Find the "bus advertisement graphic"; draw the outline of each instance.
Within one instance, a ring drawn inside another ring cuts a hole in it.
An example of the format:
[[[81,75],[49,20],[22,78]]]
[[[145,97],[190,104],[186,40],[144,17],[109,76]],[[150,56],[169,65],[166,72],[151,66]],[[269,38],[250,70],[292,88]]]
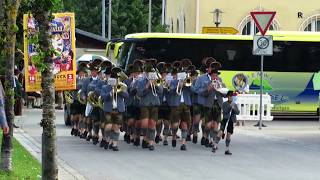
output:
[[[53,14],[54,18],[50,24],[50,28],[52,39],[52,45],[56,52],[53,57],[54,67],[53,74],[54,72],[55,86],[55,90],[71,90],[76,88],[76,67],[75,54],[76,50],[75,45],[75,22],[74,13],[57,13]],[[25,14],[23,23],[24,27],[24,54],[25,76],[26,80],[25,87],[27,92],[33,92],[41,90],[41,72],[37,69],[35,65],[36,57],[37,53],[35,49],[35,44],[30,43],[30,41],[33,37],[37,36],[38,30],[38,26],[31,14]]]

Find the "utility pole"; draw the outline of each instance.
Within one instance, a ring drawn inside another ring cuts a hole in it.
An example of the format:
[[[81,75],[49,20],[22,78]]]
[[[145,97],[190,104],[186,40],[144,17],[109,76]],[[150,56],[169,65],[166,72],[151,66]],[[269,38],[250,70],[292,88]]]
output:
[[[111,31],[112,19],[111,15],[112,17],[112,0],[109,0],[109,4],[107,5],[109,5],[108,10],[108,40],[111,40]]]
[[[105,38],[105,0],[102,0],[102,33],[101,33],[103,38]]]
[[[148,28],[148,32],[151,32],[151,27],[152,13],[152,0],[149,0],[149,19]]]

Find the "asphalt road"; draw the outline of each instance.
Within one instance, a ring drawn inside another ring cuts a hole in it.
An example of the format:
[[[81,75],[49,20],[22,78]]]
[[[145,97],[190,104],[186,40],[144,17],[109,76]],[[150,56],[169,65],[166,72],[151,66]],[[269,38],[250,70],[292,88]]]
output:
[[[78,171],[88,179],[111,180],[161,180],[182,179],[186,180],[205,179],[270,180],[314,180],[320,179],[320,134],[319,123],[306,121],[302,122],[297,121],[273,122],[265,123],[269,126],[262,130],[252,127],[252,123],[247,123],[245,127],[236,128],[231,144],[232,156],[224,156],[224,142],[219,143],[219,149],[216,154],[212,153],[209,148],[202,147],[198,144],[188,144],[186,152],[181,152],[178,145],[175,149],[170,146],[157,145],[155,151],[146,150],[125,144],[122,140],[119,146],[120,151],[116,152],[105,150],[86,141],[75,137],[70,136],[70,128],[65,126],[63,120],[63,111],[58,111],[56,115],[58,155],[72,167]],[[29,109],[24,111],[24,116],[16,123],[33,138],[40,143],[42,130],[39,124],[41,117],[41,110]]]

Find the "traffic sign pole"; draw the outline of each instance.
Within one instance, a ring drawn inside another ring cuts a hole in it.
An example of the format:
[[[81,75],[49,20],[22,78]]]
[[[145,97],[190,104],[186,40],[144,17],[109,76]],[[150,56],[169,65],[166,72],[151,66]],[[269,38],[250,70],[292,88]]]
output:
[[[264,111],[262,100],[263,88],[263,66],[264,56],[272,56],[273,54],[273,40],[272,36],[265,36],[265,34],[270,26],[275,16],[276,12],[272,11],[264,12],[266,11],[263,11],[259,12],[251,12],[250,14],[254,21],[262,36],[254,36],[253,47],[253,55],[260,55],[261,57],[260,79],[260,101],[259,120],[257,125],[254,126],[259,126],[260,131],[262,129],[263,123],[262,118]]]
[[[261,61],[260,76],[260,108],[259,112],[260,110],[259,124],[259,128],[261,131],[262,127],[262,115],[263,111],[262,113],[263,109],[262,106],[262,102],[263,86],[263,67],[264,59],[264,55],[261,55]]]

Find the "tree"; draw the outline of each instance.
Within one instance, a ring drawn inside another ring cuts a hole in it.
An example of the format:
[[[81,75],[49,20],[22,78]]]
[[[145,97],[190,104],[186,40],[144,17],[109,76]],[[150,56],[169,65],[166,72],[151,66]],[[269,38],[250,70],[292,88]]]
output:
[[[101,34],[101,25],[102,25],[101,21],[102,17],[101,12],[101,0],[62,0],[63,8],[61,8],[65,11],[74,12],[75,14],[75,19],[76,27],[83,30],[97,34]]]
[[[123,38],[127,34],[141,32],[147,32],[148,24],[148,16],[149,0],[112,0],[112,38]],[[75,12],[76,23],[76,27],[83,30],[97,34],[101,34],[101,0],[81,0],[83,1],[75,0],[63,0],[63,7],[64,11],[68,11]],[[161,25],[162,0],[152,0],[152,32],[164,32],[166,28]],[[106,7],[106,12],[108,12],[108,7]],[[106,22],[108,19],[106,17]],[[105,15],[108,16],[108,13]]]
[[[54,106],[55,100],[55,89],[54,85],[53,64],[53,56],[55,52],[52,46],[49,23],[51,22],[53,18],[52,13],[60,7],[61,1],[59,0],[34,0],[32,4],[32,13],[35,20],[38,23],[39,31],[38,35],[32,40],[38,40],[37,45],[36,52],[38,53],[37,58],[43,60],[42,65],[41,72],[42,80],[41,84],[42,88],[43,106],[42,119],[40,124],[43,128],[42,139],[42,180],[54,180],[58,179],[57,153],[56,142],[55,110]]]
[[[16,35],[17,29],[16,20],[20,3],[20,0],[5,0],[0,2],[0,21],[1,29],[0,31],[1,35],[1,39],[0,48],[2,50],[1,57],[5,60],[6,64],[5,77],[5,108],[6,116],[10,132],[9,134],[3,136],[1,148],[1,168],[6,171],[12,171],[12,142],[13,134],[14,112],[14,67],[15,51]]]

